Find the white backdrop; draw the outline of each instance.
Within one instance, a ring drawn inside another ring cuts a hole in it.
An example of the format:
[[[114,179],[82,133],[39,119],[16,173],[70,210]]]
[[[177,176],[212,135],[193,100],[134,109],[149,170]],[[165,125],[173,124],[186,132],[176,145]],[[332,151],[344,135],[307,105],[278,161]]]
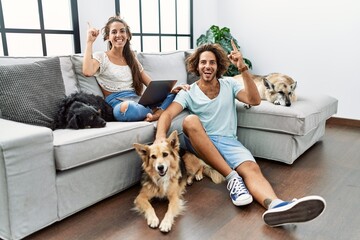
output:
[[[305,92],[316,94],[328,94],[337,98],[339,102],[337,117],[360,120],[360,76],[357,71],[360,67],[360,2],[356,0],[346,0],[342,1],[332,0],[273,0],[269,1],[263,0],[240,1],[232,0],[211,1],[205,0],[194,0],[195,8],[195,36],[198,36],[213,24],[230,27],[232,33],[238,40],[244,55],[251,60],[254,66],[253,73],[260,74],[266,74],[272,72],[282,72],[288,74],[298,81],[298,94]],[[208,11],[209,6],[214,7]],[[215,8],[217,13],[213,14]]]

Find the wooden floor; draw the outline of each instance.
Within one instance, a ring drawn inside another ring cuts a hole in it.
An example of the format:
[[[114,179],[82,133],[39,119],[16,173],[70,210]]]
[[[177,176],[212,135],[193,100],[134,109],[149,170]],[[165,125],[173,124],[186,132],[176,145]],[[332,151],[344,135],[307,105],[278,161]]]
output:
[[[283,227],[271,228],[264,224],[261,217],[265,209],[255,202],[245,207],[235,207],[229,198],[225,183],[216,185],[206,179],[187,188],[185,196],[187,203],[187,209],[184,215],[178,217],[171,232],[163,235],[158,229],[150,229],[143,218],[132,211],[133,201],[139,190],[139,186],[135,186],[129,189],[48,227],[28,237],[29,240],[81,240],[102,239],[106,240],[119,239],[157,239],[184,239],[188,240],[211,239],[279,239],[289,240],[318,239],[330,240],[347,239],[360,239],[360,128],[328,124],[324,138],[306,152],[290,166],[272,161],[257,159],[263,172],[281,198],[288,200],[308,195],[321,195],[327,200],[327,207],[323,215],[311,222]],[[158,216],[162,218],[166,210],[166,202],[159,201],[154,203]]]

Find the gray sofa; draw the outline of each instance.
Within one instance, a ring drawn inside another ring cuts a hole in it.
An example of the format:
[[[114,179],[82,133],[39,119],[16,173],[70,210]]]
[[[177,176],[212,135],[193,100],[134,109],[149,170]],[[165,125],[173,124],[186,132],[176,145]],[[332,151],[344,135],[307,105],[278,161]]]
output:
[[[140,122],[125,123],[109,122],[105,128],[77,130],[62,129],[53,131],[46,126],[48,119],[47,112],[56,109],[49,104],[64,96],[80,90],[102,95],[94,77],[86,78],[81,73],[82,56],[78,55],[51,57],[0,57],[0,217],[0,237],[4,239],[20,239],[53,223],[61,220],[89,206],[130,187],[139,182],[141,175],[141,162],[131,145],[136,142],[149,144],[153,141],[156,123]],[[289,108],[273,105],[264,101],[258,106],[247,110],[238,101],[238,137],[257,157],[291,164],[305,151],[322,137],[325,131],[325,121],[337,111],[337,99],[324,95],[314,97],[299,93],[299,100]],[[138,53],[138,57],[145,69],[153,79],[177,79],[179,84],[191,81],[192,76],[188,75],[185,68],[185,51],[162,53]],[[182,132],[181,127],[182,119],[189,113],[185,111],[172,122],[171,131],[177,128],[182,144]],[[47,62],[52,62],[54,70],[46,71]],[[34,63],[45,59],[44,65]],[[31,108],[37,111],[26,111]]]

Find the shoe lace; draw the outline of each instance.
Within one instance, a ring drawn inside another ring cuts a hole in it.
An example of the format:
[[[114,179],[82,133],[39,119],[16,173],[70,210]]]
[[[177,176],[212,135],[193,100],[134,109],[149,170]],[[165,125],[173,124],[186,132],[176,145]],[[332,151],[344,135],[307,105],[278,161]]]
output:
[[[230,180],[227,185],[227,188],[230,192],[230,194],[236,194],[238,196],[240,195],[249,193],[248,190],[243,182],[242,178],[241,177],[237,177]]]

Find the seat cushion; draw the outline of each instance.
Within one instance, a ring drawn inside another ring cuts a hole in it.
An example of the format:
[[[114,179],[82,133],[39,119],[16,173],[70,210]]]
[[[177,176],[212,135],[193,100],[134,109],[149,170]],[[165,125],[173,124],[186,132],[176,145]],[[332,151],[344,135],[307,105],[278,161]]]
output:
[[[79,130],[65,129],[59,129],[54,131],[54,150],[56,166],[57,170],[65,170],[69,169],[120,154],[128,151],[133,150],[133,143],[137,142],[147,144],[151,143],[154,139],[154,126],[152,123],[144,122],[108,122],[105,128],[83,129]]]
[[[337,112],[338,100],[333,97],[325,95],[308,95],[300,94],[298,96],[298,100],[289,107],[279,106],[263,100],[260,105],[252,107],[249,109],[244,109],[244,104],[239,102],[237,103],[238,117],[238,127],[246,128],[291,134],[301,136],[305,135],[314,129],[318,127],[319,123],[327,119]]]

